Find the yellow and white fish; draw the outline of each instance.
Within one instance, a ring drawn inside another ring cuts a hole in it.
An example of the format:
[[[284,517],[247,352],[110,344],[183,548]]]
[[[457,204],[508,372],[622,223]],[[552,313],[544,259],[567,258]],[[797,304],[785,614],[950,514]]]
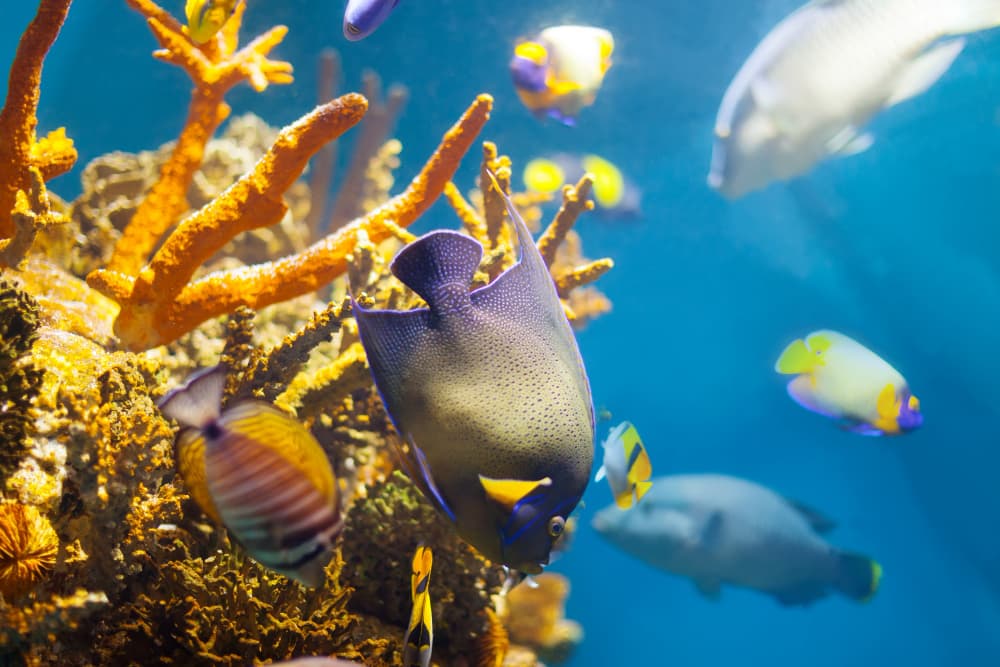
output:
[[[200,45],[206,43],[217,33],[233,14],[237,6],[242,0],[187,0],[185,6],[188,34],[193,42]]]
[[[736,198],[778,180],[788,180],[809,171],[816,163],[828,157],[850,155],[866,150],[874,140],[863,128],[879,112],[926,92],[949,68],[966,43],[962,35],[1000,25],[1000,0],[816,0],[804,5],[777,24],[757,46],[735,76],[722,98],[715,125],[715,138],[708,184],[728,198]]]
[[[788,394],[798,403],[807,409],[831,418],[842,420],[846,430],[866,435],[898,435],[919,428],[923,422],[919,400],[912,394],[906,381],[898,371],[873,352],[845,335],[831,330],[820,330],[810,334],[804,339],[797,339],[787,346],[774,367],[778,373],[797,375],[788,384]]]
[[[572,127],[581,109],[594,103],[597,93],[610,66],[614,43],[611,33],[605,29],[586,26],[568,25],[545,28],[535,39],[520,42],[515,48],[514,55],[509,65],[512,77],[519,96],[526,107],[537,115],[546,115]]]
[[[221,405],[227,370],[221,365],[196,373],[182,386],[166,394],[158,404],[164,415],[181,423],[176,445],[177,466],[190,492],[206,514],[225,527],[258,563],[314,588],[323,585],[325,567],[331,558],[333,542],[342,530],[338,491],[331,465],[319,443],[301,423],[261,400],[242,400],[222,410]]]
[[[636,429],[631,423],[626,421],[620,424],[612,430],[603,445],[604,449],[603,463],[595,478],[595,483],[606,477],[618,507],[625,509],[640,501],[653,485],[650,481],[652,471],[650,459]]]
[[[429,584],[433,560],[430,548],[420,545],[414,554],[411,577],[411,595],[413,603],[410,620],[404,640],[402,667],[429,667],[432,653],[433,639],[432,611]]]
[[[641,217],[641,192],[636,184],[626,177],[616,165],[605,158],[592,154],[555,153],[533,159],[527,163],[523,172],[523,180],[527,190],[548,194],[557,194],[566,183],[575,183],[586,173],[593,175],[593,190],[597,214],[607,219],[633,219]]]

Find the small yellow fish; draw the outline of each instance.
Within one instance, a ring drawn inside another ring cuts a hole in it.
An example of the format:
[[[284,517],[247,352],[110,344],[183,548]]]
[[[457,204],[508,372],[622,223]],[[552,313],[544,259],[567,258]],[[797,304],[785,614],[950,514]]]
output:
[[[418,546],[412,562],[411,585],[411,592],[413,604],[410,621],[404,638],[403,667],[429,667],[433,643],[433,633],[432,612],[429,585],[433,559],[431,549],[425,546]]]
[[[610,67],[614,41],[610,32],[600,28],[586,26],[566,25],[546,28],[535,39],[523,41],[517,45],[509,65],[512,78],[519,96],[525,106],[536,114],[548,116],[568,126],[574,126],[581,108],[592,105]]]
[[[208,515],[227,529],[259,563],[314,588],[323,585],[324,569],[331,556],[333,542],[342,530],[338,490],[329,460],[311,433],[301,423],[261,400],[242,400],[222,410],[221,405],[227,370],[222,364],[195,374],[182,386],[166,394],[158,404],[164,415],[181,423],[176,445],[178,469],[193,497]]]
[[[778,373],[796,375],[787,386],[790,397],[806,409],[828,417],[841,420],[845,430],[866,435],[896,435],[918,429],[923,423],[919,400],[911,392],[907,382],[898,371],[873,352],[847,336],[832,330],[822,330],[811,333],[804,339],[798,339],[787,345],[774,367]]]
[[[604,456],[603,463],[596,476],[595,481],[599,481],[606,476],[616,501],[617,506],[623,509],[627,509],[640,500],[648,492],[652,485],[650,481],[652,470],[650,460],[636,429],[632,424],[626,421],[614,428],[604,443]]]
[[[566,183],[575,183],[587,172],[593,177],[593,190],[597,214],[608,220],[628,220],[642,217],[641,204],[642,192],[635,183],[626,177],[616,165],[601,156],[591,154],[555,153],[530,160],[523,171],[523,180],[527,190],[548,194],[557,194]]]
[[[200,45],[209,41],[222,27],[234,12],[237,6],[242,0],[186,0],[185,11],[188,24],[188,34],[193,42]]]

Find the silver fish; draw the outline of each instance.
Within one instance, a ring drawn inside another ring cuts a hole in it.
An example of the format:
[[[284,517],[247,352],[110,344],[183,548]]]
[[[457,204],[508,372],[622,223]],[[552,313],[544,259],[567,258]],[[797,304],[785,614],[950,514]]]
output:
[[[627,511],[611,506],[600,511],[593,520],[594,529],[616,546],[655,567],[692,579],[703,594],[716,599],[723,583],[755,589],[771,595],[784,605],[805,605],[826,596],[832,589],[856,601],[866,601],[876,593],[882,571],[879,564],[867,557],[842,551],[828,544],[820,534],[833,529],[833,523],[815,511],[791,501],[754,482],[722,475],[705,474],[657,477],[642,503]]]
[[[368,310],[355,304],[355,315],[372,374],[388,413],[406,445],[411,477],[455,525],[460,535],[490,559],[526,573],[540,572],[587,484],[593,458],[594,420],[589,384],[576,341],[562,309],[551,276],[524,223],[508,198],[507,203],[520,246],[520,260],[490,284],[470,292],[470,285],[484,252],[477,240],[453,231],[433,231],[407,246],[392,261],[391,272],[424,299],[429,307],[406,311]]]
[[[964,38],[943,39],[1000,25],[1000,0],[818,0],[805,5],[781,21],[756,47],[727,88],[717,115],[709,185],[727,197],[734,199],[777,180],[787,180],[807,172],[818,162],[830,156],[855,154],[868,148],[874,140],[862,127],[882,110],[923,93],[946,72],[965,44]]]

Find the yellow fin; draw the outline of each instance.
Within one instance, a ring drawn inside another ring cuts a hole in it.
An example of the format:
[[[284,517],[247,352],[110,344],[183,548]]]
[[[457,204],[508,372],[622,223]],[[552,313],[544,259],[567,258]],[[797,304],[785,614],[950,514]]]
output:
[[[633,503],[633,492],[631,488],[616,495],[615,498],[616,505],[621,509],[629,509]]]
[[[333,500],[337,493],[335,480],[330,462],[322,448],[309,431],[296,419],[263,402],[257,401],[243,401],[224,411],[219,421],[220,426],[253,440],[279,454],[302,473],[318,490],[326,498]]]
[[[625,191],[625,185],[624,178],[620,170],[613,164],[607,160],[595,155],[585,155],[581,161],[585,171],[591,173],[594,177],[593,193],[598,204],[604,208],[613,208],[620,203]]]
[[[550,77],[546,82],[546,86],[549,93],[553,95],[560,96],[568,94],[582,89],[582,87],[576,82],[564,80],[557,80]]]
[[[650,479],[652,472],[651,461],[635,427],[631,424],[622,436],[626,462],[631,462],[626,475],[628,481],[632,484]]]
[[[565,182],[565,174],[558,164],[548,158],[537,158],[528,162],[523,171],[523,180],[526,187],[530,190],[542,193],[550,194],[559,190]]]
[[[545,46],[536,42],[528,41],[516,45],[514,52],[515,56],[529,60],[538,65],[544,65],[548,58],[548,52]]]
[[[636,502],[640,501],[644,496],[651,488],[653,484],[651,481],[638,481],[635,486]]]
[[[807,346],[815,353],[819,355],[828,350],[832,345],[832,341],[826,336],[822,334],[813,334],[807,337],[806,342]]]
[[[530,481],[510,479],[494,479],[479,475],[479,479],[488,497],[509,512],[513,511],[518,502],[540,486],[551,486],[552,480],[548,477],[535,481]]]
[[[885,419],[895,419],[898,415],[898,410],[896,392],[893,384],[889,383],[882,389],[877,398],[876,407],[879,416]]]
[[[873,560],[871,563],[871,585],[869,594],[861,600],[862,603],[869,602],[876,594],[879,588],[883,573],[883,568],[878,562]]]
[[[775,370],[782,374],[796,374],[810,373],[824,363],[818,354],[819,350],[811,350],[802,339],[797,339],[786,347],[775,364]]]
[[[218,524],[223,524],[221,517],[208,488],[205,470],[205,439],[197,429],[186,429],[181,433],[176,446],[176,458],[178,470],[189,493],[205,513]]]

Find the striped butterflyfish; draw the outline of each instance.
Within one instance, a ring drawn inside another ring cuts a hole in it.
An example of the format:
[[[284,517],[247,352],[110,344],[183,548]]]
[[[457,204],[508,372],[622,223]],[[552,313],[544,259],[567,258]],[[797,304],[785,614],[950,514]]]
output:
[[[181,423],[176,445],[176,458],[179,470],[193,498],[210,517],[227,528],[232,536],[262,565],[314,588],[323,585],[325,566],[330,560],[333,542],[342,530],[338,491],[331,465],[319,443],[302,424],[269,404],[258,400],[242,400],[223,408],[222,401],[227,369],[221,365],[194,374],[184,385],[166,394],[158,404],[164,415]]]
[[[425,546],[418,546],[412,562],[411,583],[412,607],[411,616],[404,640],[403,658],[402,662],[404,667],[429,667],[433,642],[433,633],[432,612],[429,585],[433,559],[431,549]]]
[[[612,430],[604,444],[604,457],[602,465],[596,476],[595,481],[599,481],[606,476],[618,506],[623,509],[627,509],[640,500],[652,486],[650,480],[652,472],[650,459],[636,429],[631,423],[626,421],[620,424]]]

